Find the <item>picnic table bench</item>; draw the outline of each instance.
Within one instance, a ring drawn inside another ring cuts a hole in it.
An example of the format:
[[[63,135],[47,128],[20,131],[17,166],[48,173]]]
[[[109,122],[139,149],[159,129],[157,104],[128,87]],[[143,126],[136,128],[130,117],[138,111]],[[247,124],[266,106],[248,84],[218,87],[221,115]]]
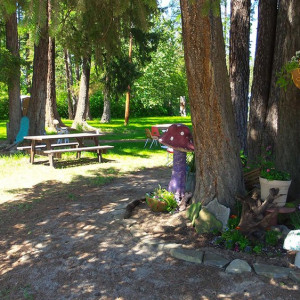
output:
[[[59,154],[67,152],[77,152],[77,158],[81,158],[81,152],[85,151],[88,152],[97,152],[98,161],[102,163],[102,153],[104,153],[109,149],[115,148],[114,146],[106,145],[99,145],[99,137],[105,135],[102,133],[71,133],[67,134],[46,135],[34,136],[25,136],[24,139],[32,141],[30,146],[18,147],[18,150],[28,150],[30,153],[30,161],[33,165],[36,152],[40,150],[41,154],[48,155],[49,161],[50,166],[54,167],[54,158],[55,154]],[[76,142],[60,143],[56,143],[58,139],[76,139]],[[84,145],[84,139],[93,139],[95,146],[88,146]],[[38,142],[44,142],[40,145],[35,144]],[[53,143],[51,142],[56,141]]]

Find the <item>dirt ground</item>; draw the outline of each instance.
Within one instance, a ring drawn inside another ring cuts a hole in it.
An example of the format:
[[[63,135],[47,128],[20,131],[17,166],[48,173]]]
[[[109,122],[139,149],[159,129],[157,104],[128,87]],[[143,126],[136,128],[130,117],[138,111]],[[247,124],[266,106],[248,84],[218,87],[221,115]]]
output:
[[[139,238],[133,236],[122,217],[123,209],[133,200],[143,198],[146,192],[152,191],[159,185],[166,187],[170,176],[171,168],[150,168],[112,181],[101,187],[90,186],[79,178],[67,184],[56,181],[49,181],[37,184],[17,198],[23,200],[0,206],[0,299],[122,299],[126,300],[139,299],[276,299],[300,299],[299,285],[290,280],[277,280],[259,276],[253,273],[240,275],[227,274],[223,270],[203,265],[189,263],[172,258],[168,253],[146,247]],[[184,212],[173,215],[152,212],[142,203],[135,210],[129,222],[135,222],[134,226],[147,233],[147,236],[162,239],[168,242],[182,243],[186,248],[208,249],[219,252],[230,258],[246,258],[250,262],[262,260],[266,263],[275,263],[271,259],[252,256],[242,256],[238,253],[211,248],[209,237],[196,235],[186,218]],[[290,260],[286,259],[280,263],[288,264]]]

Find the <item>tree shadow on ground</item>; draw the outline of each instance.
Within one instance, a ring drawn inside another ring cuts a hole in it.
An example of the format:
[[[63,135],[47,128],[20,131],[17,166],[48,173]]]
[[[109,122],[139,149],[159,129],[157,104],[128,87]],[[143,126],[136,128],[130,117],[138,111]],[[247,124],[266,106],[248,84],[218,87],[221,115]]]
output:
[[[47,181],[20,191],[20,201],[0,205],[0,299],[164,299],[263,299],[264,295],[270,295],[270,299],[296,299],[299,292],[292,290],[293,286],[284,287],[273,285],[251,273],[246,279],[242,276],[225,274],[211,267],[193,264],[174,259],[155,248],[145,246],[142,240],[131,235],[130,231],[122,221],[123,210],[130,201],[143,197],[145,193],[153,190],[158,184],[166,185],[169,180],[170,170],[166,168],[159,168],[135,172],[125,177],[116,179],[102,185],[95,185],[81,175],[76,176],[72,182],[67,184],[56,181]]]

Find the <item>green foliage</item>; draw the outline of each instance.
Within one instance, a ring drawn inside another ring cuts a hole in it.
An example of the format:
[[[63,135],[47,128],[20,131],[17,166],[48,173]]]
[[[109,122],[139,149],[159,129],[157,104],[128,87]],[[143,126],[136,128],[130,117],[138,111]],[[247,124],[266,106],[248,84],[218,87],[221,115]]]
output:
[[[261,171],[260,176],[268,180],[280,180],[287,181],[291,179],[290,174],[284,171],[276,169],[275,166],[273,159],[271,148],[269,145],[266,149],[265,153],[261,159],[260,165]]]
[[[251,244],[249,240],[244,236],[242,234],[239,230],[235,229],[228,229],[224,231],[221,236],[224,242],[224,244],[226,249],[231,249],[237,251],[243,251],[245,248]]]
[[[286,90],[288,86],[292,83],[292,77],[291,72],[296,69],[299,68],[300,68],[300,51],[296,51],[295,56],[292,57],[290,61],[287,62],[277,74],[277,79],[276,83],[277,85],[285,90]]]
[[[265,162],[261,170],[260,176],[268,180],[278,180],[287,181],[291,179],[290,175],[288,172],[277,170],[274,165],[274,162],[270,161],[266,162]]]
[[[221,236],[219,236],[215,239],[215,243],[218,244],[223,245],[226,249],[230,249],[236,251],[241,251],[249,253],[253,252],[258,254],[262,252],[263,246],[260,242],[251,241],[245,236],[240,232],[238,225],[240,221],[240,217],[236,215],[231,215],[228,221],[227,228],[226,230],[222,232]],[[278,244],[281,234],[280,232],[276,231],[267,231],[265,235],[265,240],[264,242],[266,246],[275,246]]]
[[[229,229],[236,229],[240,221],[240,218],[236,215],[231,215],[229,219],[228,218],[228,223],[227,225]]]
[[[289,215],[291,223],[295,230],[300,229],[300,211],[296,211],[294,212]]]
[[[253,247],[253,253],[254,251],[257,255],[258,254],[262,253],[262,248],[264,247],[260,244],[256,245]]]
[[[9,112],[9,101],[8,96],[7,85],[0,82],[0,119],[5,120],[9,119],[8,118]],[[1,132],[1,128],[0,130]]]
[[[178,205],[176,201],[175,196],[174,194],[170,192],[165,189],[162,189],[160,185],[156,188],[154,192],[150,194],[147,193],[146,196],[152,198],[156,199],[159,201],[161,201],[167,203],[166,211],[170,212],[175,210],[176,209]]]
[[[0,82],[7,83],[8,83],[9,79],[12,77],[17,75],[19,71],[21,60],[13,55],[5,48],[0,48],[0,71],[1,69],[0,76]]]
[[[240,159],[243,167],[245,167],[247,164],[247,157],[245,153],[244,154],[244,150],[240,150]]]
[[[272,147],[268,146],[265,151],[266,152],[262,155],[263,156],[258,158],[257,162],[253,163],[251,163],[247,162],[247,158],[242,151],[240,155],[243,165],[243,169],[245,173],[252,171],[254,169],[259,168],[260,170],[260,177],[264,178],[268,180],[280,180],[287,181],[291,179],[291,177],[289,173],[288,172],[276,169],[272,153],[271,148]]]
[[[273,230],[270,230],[266,232],[265,238],[266,244],[272,246],[276,246],[278,243],[279,239],[281,235],[281,233],[277,231]]]

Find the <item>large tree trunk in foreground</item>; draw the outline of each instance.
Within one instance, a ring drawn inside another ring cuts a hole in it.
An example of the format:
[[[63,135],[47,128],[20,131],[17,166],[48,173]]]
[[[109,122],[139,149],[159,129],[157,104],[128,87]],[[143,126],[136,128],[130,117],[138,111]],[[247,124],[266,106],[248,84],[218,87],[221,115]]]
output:
[[[9,122],[8,133],[7,138],[9,143],[12,144],[16,137],[19,130],[20,125],[21,113],[20,90],[20,67],[16,68],[16,70],[8,80],[9,107]],[[6,47],[11,53],[14,57],[19,58],[18,36],[17,25],[17,20],[16,13],[11,14],[6,21]]]
[[[300,130],[300,90],[293,84],[288,87],[286,93],[283,89],[279,89],[278,94],[279,105],[278,126],[278,132],[275,151],[276,157],[276,167],[289,172],[292,178],[292,183],[289,190],[289,200],[295,200],[300,199],[300,140],[299,136]],[[280,2],[278,17],[278,23],[276,39],[276,45],[278,46],[275,51],[276,60],[281,62],[280,67],[288,61],[295,55],[295,52],[300,50],[300,1],[282,0]]]
[[[249,161],[256,161],[262,155],[261,151],[262,147],[262,136],[264,128],[267,110],[271,81],[272,68],[274,49],[276,28],[277,10],[277,0],[260,0],[258,10],[258,29],[256,47],[255,63],[254,65],[252,89],[251,93],[250,110],[250,115],[248,129],[248,157]]]
[[[249,81],[249,49],[250,27],[250,7],[251,5],[250,0],[231,0],[231,16],[230,39],[229,71],[230,79],[231,94],[238,136],[240,143],[240,149],[246,151],[247,147],[247,123],[248,103]]]
[[[80,82],[80,86],[79,95],[76,112],[75,118],[72,125],[72,128],[77,129],[89,130],[93,130],[95,129],[86,122],[87,105],[89,94],[88,96],[89,91],[90,69],[91,57],[84,57],[82,63],[82,72]]]
[[[30,122],[29,135],[41,135],[45,133],[45,110],[47,94],[47,84],[48,62],[48,46],[49,42],[48,27],[48,17],[44,24],[40,24],[40,37],[37,45],[34,46],[33,74],[32,82],[31,99],[28,111],[28,115]],[[45,14],[47,14],[48,10],[46,4],[46,9]]]
[[[225,50],[220,16],[213,16],[211,10],[208,16],[203,14],[203,10],[206,0],[192,2],[188,0],[181,0],[182,21],[184,49],[188,83],[194,139],[196,166],[196,184],[193,201],[200,201],[206,205],[216,197],[219,202],[227,206],[233,207],[235,203],[235,196],[244,192],[241,162],[239,158],[239,148],[230,94],[229,80],[225,60]]]

